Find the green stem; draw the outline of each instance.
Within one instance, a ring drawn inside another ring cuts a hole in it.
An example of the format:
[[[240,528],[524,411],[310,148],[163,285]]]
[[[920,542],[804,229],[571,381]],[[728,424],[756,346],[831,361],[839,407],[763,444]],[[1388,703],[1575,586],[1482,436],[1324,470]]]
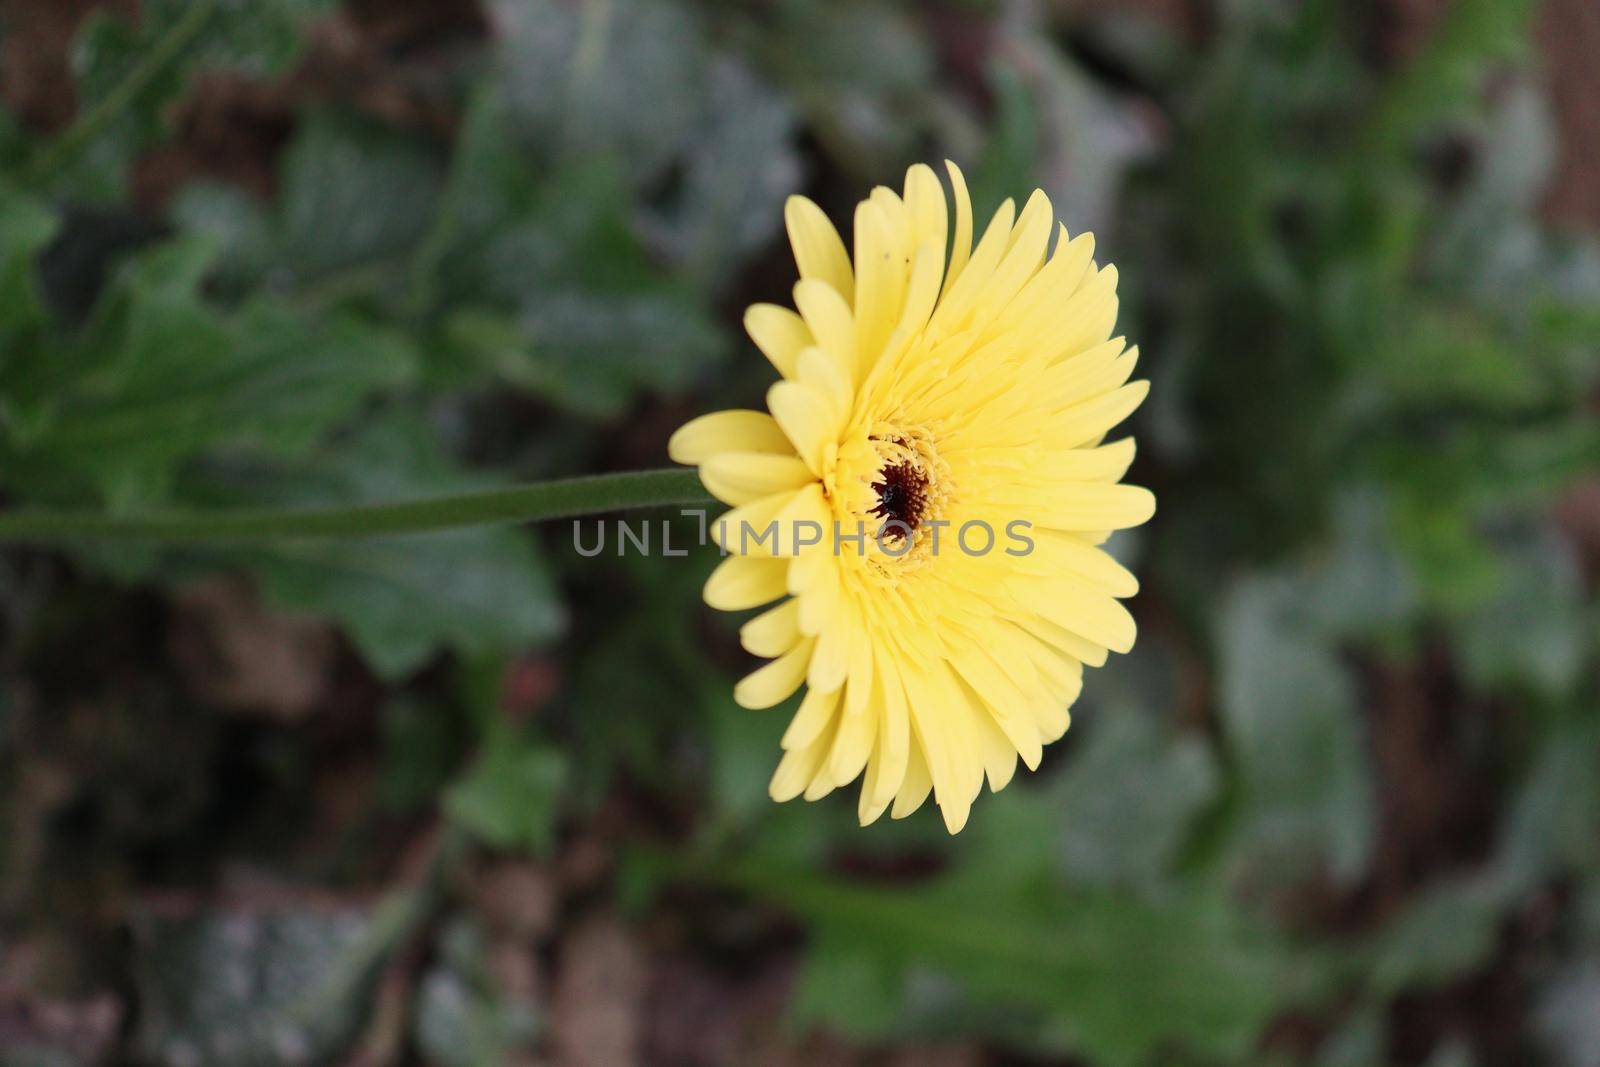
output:
[[[134,63],[120,81],[88,111],[79,116],[72,126],[29,164],[27,173],[35,182],[48,179],[115,121],[200,35],[216,8],[216,0],[194,0],[190,7],[176,20],[159,40]]]
[[[258,542],[300,538],[369,537],[558,518],[638,508],[709,503],[693,469],[664,469],[596,475],[408,501],[319,508],[156,513],[124,516],[95,513],[30,510],[0,511],[0,542],[47,544],[87,539],[156,541],[169,543]]]

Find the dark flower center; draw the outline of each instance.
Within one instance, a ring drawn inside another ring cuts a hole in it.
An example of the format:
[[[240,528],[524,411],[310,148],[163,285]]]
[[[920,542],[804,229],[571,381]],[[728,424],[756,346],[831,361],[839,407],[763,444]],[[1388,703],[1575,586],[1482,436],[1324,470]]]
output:
[[[882,469],[872,487],[877,494],[879,503],[868,512],[888,523],[892,521],[904,524],[905,529],[915,530],[922,518],[927,504],[926,493],[928,482],[926,474],[912,463],[902,462]]]

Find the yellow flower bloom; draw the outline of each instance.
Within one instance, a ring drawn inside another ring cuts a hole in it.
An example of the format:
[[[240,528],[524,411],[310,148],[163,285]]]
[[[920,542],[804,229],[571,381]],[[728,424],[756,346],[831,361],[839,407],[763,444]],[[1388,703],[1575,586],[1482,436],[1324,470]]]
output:
[[[1118,307],[1115,269],[1094,264],[1092,236],[1056,236],[1048,198],[1036,190],[1019,215],[1008,199],[974,246],[972,209],[961,171],[947,163],[954,201],[953,235],[944,187],[925,164],[908,170],[902,195],[880,186],[858,205],[854,219],[854,262],[822,211],[805,197],[791,197],[784,215],[799,270],[793,309],[758,303],[744,317],[749,334],[782,377],[767,393],[767,411],[722,411],[692,420],[671,438],[672,459],[696,466],[708,491],[734,508],[712,530],[729,556],[712,573],[703,595],[710,606],[734,612],[781,600],[740,630],[745,649],[772,660],[737,684],[734,698],[748,708],[770,707],[807,685],[769,789],[774,800],[816,799],[862,776],[859,819],[909,815],[932,792],[951,834],[961,829],[986,778],[996,792],[1012,779],[1017,758],[1036,769],[1043,746],[1065,733],[1083,669],[1133,646],[1136,625],[1119,600],[1135,594],[1138,581],[1100,547],[1111,531],[1143,524],[1154,512],[1153,494],[1119,482],[1134,457],[1133,440],[1101,441],[1143,401],[1148,382],[1128,383],[1138,351],[1111,337]]]

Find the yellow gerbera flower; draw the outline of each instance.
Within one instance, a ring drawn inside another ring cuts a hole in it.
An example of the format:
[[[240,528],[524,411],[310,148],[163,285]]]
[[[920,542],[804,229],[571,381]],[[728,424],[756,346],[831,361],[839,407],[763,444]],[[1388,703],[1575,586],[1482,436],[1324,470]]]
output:
[[[1118,483],[1134,457],[1133,440],[1101,441],[1143,401],[1148,382],[1128,383],[1138,352],[1111,335],[1117,312],[1116,269],[1094,264],[1092,236],[1056,236],[1048,198],[1036,190],[1018,217],[1011,201],[1003,203],[974,248],[971,202],[960,169],[947,163],[955,205],[953,236],[943,187],[929,166],[911,167],[901,195],[880,186],[856,207],[853,258],[818,206],[791,196],[784,215],[799,270],[793,309],[757,303],[744,316],[748,333],[783,378],[767,392],[768,412],[737,410],[703,415],[677,430],[668,447],[674,461],[696,465],[708,491],[734,508],[712,526],[725,558],[704,587],[709,606],[735,612],[787,598],[742,626],[741,642],[750,653],[773,659],[737,684],[734,698],[748,708],[770,707],[807,685],[769,790],[774,799],[818,798],[864,774],[858,812],[864,826],[891,806],[896,819],[916,810],[932,790],[950,833],[960,831],[986,778],[996,792],[1012,779],[1017,757],[1036,769],[1043,746],[1064,734],[1083,670],[1133,646],[1136,624],[1119,600],[1137,592],[1137,580],[1100,547],[1111,531],[1144,523],[1155,511],[1150,491]]]

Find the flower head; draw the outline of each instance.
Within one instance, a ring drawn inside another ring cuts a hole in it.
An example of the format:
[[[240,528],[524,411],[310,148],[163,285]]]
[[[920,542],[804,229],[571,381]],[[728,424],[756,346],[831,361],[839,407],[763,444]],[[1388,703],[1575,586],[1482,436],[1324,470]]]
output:
[[[1093,263],[1093,238],[1056,229],[1047,197],[1036,190],[1018,216],[1011,200],[1003,203],[974,246],[971,203],[960,170],[948,163],[954,204],[953,229],[944,188],[929,166],[911,167],[901,194],[879,186],[855,209],[853,258],[819,207],[792,196],[784,214],[799,270],[795,309],[757,303],[744,317],[749,334],[782,377],[767,393],[768,412],[737,410],[704,415],[679,428],[668,447],[675,462],[697,465],[706,489],[733,508],[712,530],[727,553],[704,587],[708,605],[735,612],[781,600],[740,629],[744,648],[771,660],[738,683],[734,698],[751,709],[773,706],[806,685],[769,790],[774,799],[818,798],[863,776],[858,811],[864,825],[888,810],[898,819],[917,809],[931,791],[952,834],[962,828],[986,778],[995,792],[1010,782],[1019,755],[1031,770],[1066,728],[1083,669],[1133,645],[1135,624],[1119,600],[1137,592],[1137,580],[1100,547],[1112,531],[1146,522],[1155,508],[1150,491],[1118,483],[1134,457],[1133,440],[1102,441],[1144,399],[1147,382],[1128,383],[1138,351],[1111,337],[1117,311],[1116,270]]]

